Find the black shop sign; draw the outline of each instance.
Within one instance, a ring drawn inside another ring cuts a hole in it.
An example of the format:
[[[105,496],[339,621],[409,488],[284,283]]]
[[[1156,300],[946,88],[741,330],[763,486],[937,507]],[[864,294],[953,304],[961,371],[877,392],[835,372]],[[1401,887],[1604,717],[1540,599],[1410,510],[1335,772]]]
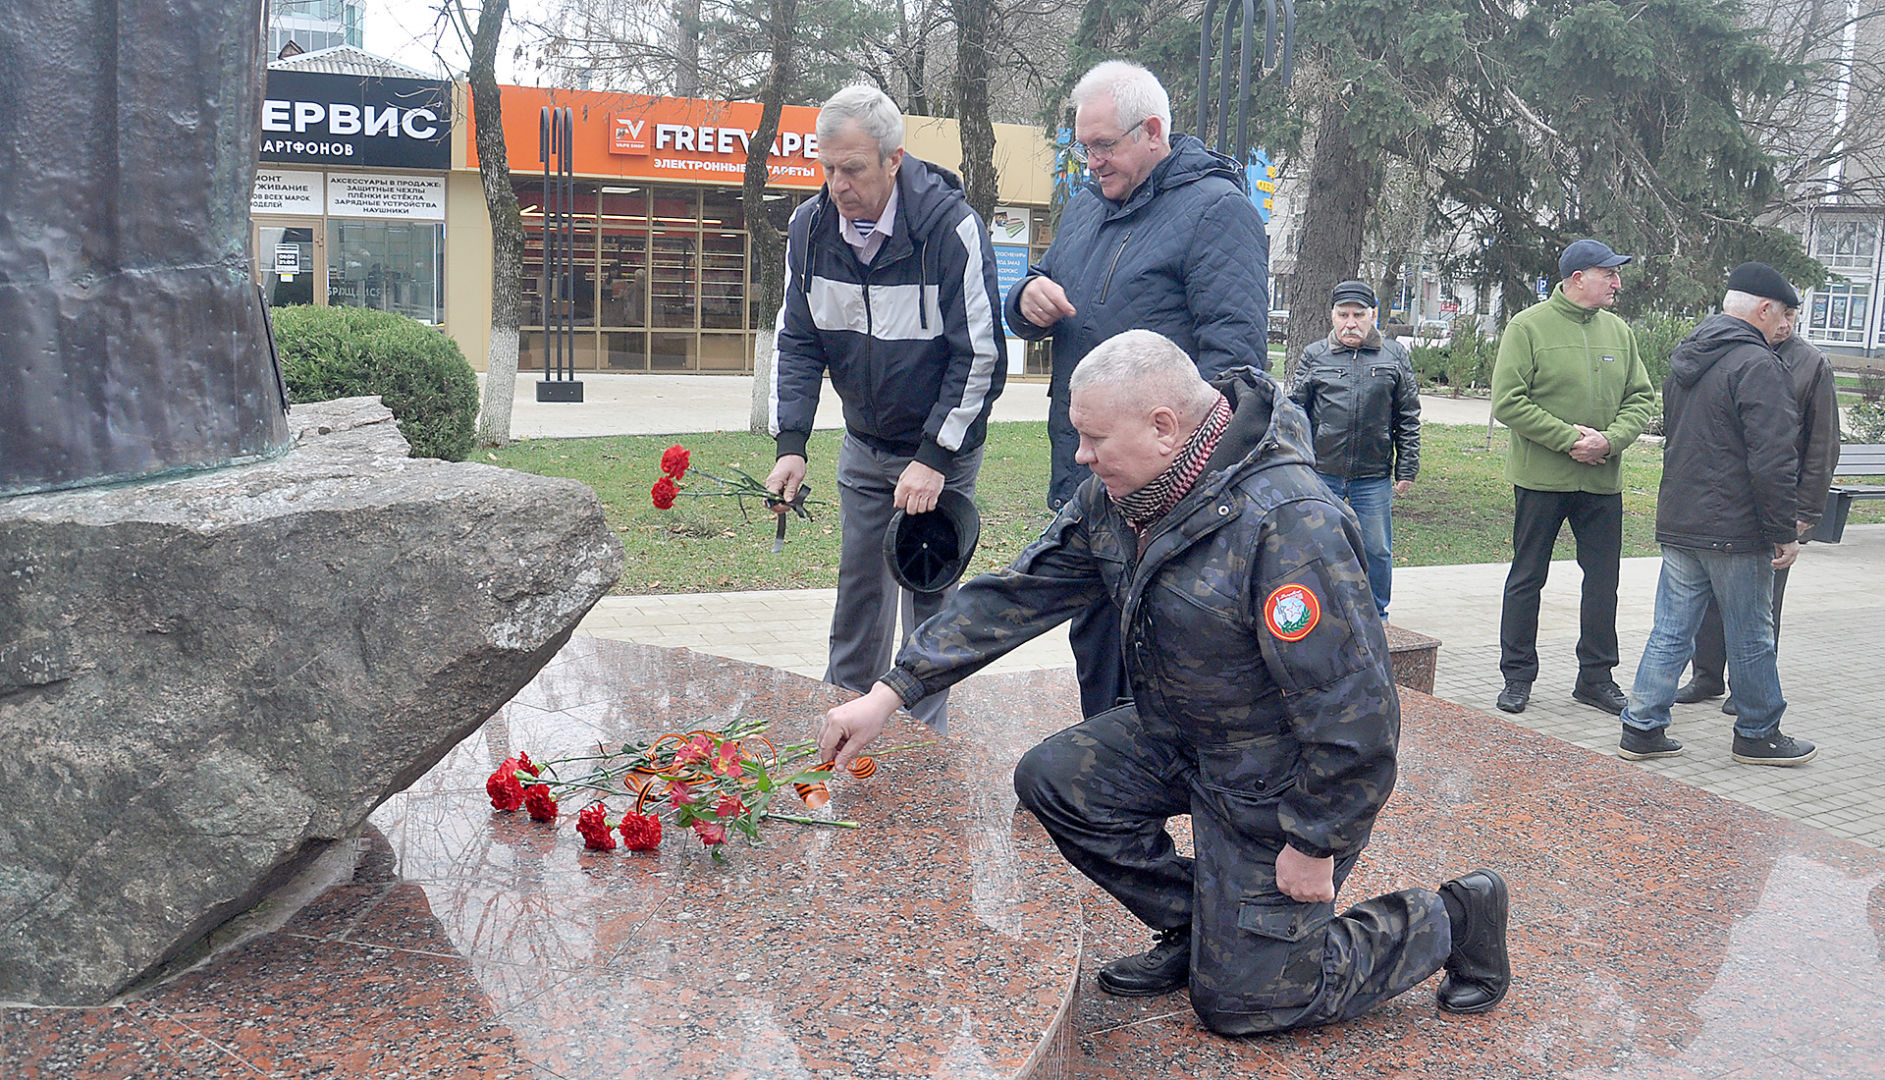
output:
[[[272,70],[267,73],[267,91],[261,117],[261,161],[275,163],[309,163],[442,170],[450,168],[451,114],[451,85],[444,81],[354,76],[312,72]]]

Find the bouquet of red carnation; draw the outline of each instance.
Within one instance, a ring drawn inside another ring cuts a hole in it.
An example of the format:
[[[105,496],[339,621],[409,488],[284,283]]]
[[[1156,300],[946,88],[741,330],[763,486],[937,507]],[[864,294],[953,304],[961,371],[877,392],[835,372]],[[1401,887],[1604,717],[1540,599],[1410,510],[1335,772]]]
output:
[[[721,861],[723,845],[735,832],[758,844],[761,821],[776,820],[855,829],[855,822],[786,814],[770,809],[774,798],[787,784],[814,811],[827,803],[831,763],[800,765],[816,755],[815,744],[793,744],[780,751],[758,733],[764,724],[746,720],[719,732],[670,733],[648,742],[627,742],[618,749],[536,763],[525,752],[506,759],[486,781],[493,808],[504,813],[524,807],[536,821],[555,821],[559,799],[588,794],[592,800],[578,813],[576,826],[588,850],[609,851],[616,847],[615,833],[629,851],[652,850],[661,843],[664,819],[693,833]],[[633,796],[633,805],[618,819],[611,820],[607,797]],[[860,755],[849,769],[860,780],[876,772],[873,759]],[[559,766],[572,777],[563,779]]]
[[[743,518],[750,521],[745,500],[754,497],[779,515],[774,550],[782,550],[785,526],[785,509],[805,520],[813,520],[806,505],[818,505],[822,501],[810,499],[811,487],[802,483],[791,501],[782,500],[757,479],[735,466],[728,467],[739,479],[729,480],[698,469],[693,474],[717,485],[715,489],[692,490],[683,481],[691,467],[691,452],[677,443],[663,452],[660,463],[662,475],[656,480],[651,490],[652,503],[658,509],[671,509],[679,496],[702,497],[732,497],[737,501]]]

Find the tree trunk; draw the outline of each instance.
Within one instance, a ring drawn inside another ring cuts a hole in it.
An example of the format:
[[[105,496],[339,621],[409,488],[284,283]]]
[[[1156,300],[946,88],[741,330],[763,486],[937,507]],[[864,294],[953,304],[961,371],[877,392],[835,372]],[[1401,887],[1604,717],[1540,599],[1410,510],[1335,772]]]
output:
[[[770,150],[778,130],[784,101],[793,80],[792,39],[796,24],[797,0],[771,0],[770,65],[760,96],[762,111],[759,127],[751,141],[743,180],[742,197],[749,240],[749,257],[753,294],[748,299],[753,321],[767,329],[756,336],[750,430],[756,434],[768,434],[770,389],[772,370],[772,333],[783,294],[785,250],[784,229],[789,222],[786,199],[766,200]]]
[[[701,97],[700,73],[701,15],[701,0],[675,0],[673,11],[676,27],[676,70],[673,91],[675,96],[693,98]]]
[[[956,110],[962,148],[962,173],[967,201],[985,223],[992,218],[999,192],[997,174],[993,160],[995,136],[989,114],[988,89],[993,16],[992,0],[952,0],[958,34],[955,85]]]
[[[493,235],[492,296],[489,344],[483,397],[476,435],[481,445],[500,446],[509,441],[518,362],[524,238],[518,202],[512,185],[502,128],[500,96],[494,66],[509,0],[485,0],[473,33],[468,78],[472,91],[481,179]],[[458,17],[464,21],[463,6],[458,4]]]
[[[1343,104],[1337,100],[1323,107],[1306,189],[1306,201],[1292,286],[1285,377],[1291,379],[1303,348],[1330,333],[1327,299],[1335,284],[1355,276],[1362,256],[1364,224],[1374,196],[1379,174],[1374,163],[1364,159],[1354,145]]]

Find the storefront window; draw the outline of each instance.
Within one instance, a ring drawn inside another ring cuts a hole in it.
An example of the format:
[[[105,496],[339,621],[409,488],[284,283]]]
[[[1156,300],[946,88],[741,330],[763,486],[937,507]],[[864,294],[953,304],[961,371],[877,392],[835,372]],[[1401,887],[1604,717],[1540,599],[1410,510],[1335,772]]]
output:
[[[576,184],[576,272],[571,306],[578,344],[574,351],[579,369],[617,371],[751,371],[753,318],[770,323],[773,313],[749,313],[752,275],[741,193],[737,188],[696,188],[616,182]],[[542,366],[544,355],[544,199],[541,179],[514,181],[525,225],[524,310],[520,364]],[[782,229],[805,193],[768,193],[768,214]]]
[[[355,306],[398,313],[434,325],[442,322],[443,225],[429,222],[330,219],[327,223],[327,302],[331,305]]]
[[[600,208],[601,265],[601,326],[606,327],[645,327],[648,323],[648,189],[644,187],[604,186],[601,191]],[[615,349],[610,347],[610,367],[619,367],[615,360]],[[644,366],[638,359],[636,367]]]

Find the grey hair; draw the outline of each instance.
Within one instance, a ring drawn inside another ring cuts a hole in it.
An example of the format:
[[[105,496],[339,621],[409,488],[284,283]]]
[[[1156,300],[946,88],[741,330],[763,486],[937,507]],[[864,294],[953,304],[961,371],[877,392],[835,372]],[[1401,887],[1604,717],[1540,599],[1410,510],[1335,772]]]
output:
[[[1162,405],[1171,407],[1186,423],[1200,423],[1215,405],[1219,392],[1201,377],[1193,360],[1171,340],[1150,330],[1128,330],[1107,339],[1082,359],[1070,377],[1069,394],[1100,388],[1111,389],[1116,402],[1124,395],[1144,406],[1147,411]]]
[[[1752,315],[1761,304],[1771,299],[1736,290],[1728,290],[1723,296],[1721,308],[1724,313],[1737,317]],[[1785,308],[1784,301],[1772,300],[1772,302]]]
[[[821,143],[839,137],[848,123],[856,123],[861,131],[878,143],[880,161],[888,158],[902,146],[904,141],[904,127],[902,115],[894,102],[878,88],[864,82],[848,86],[834,94],[823,104],[817,117],[815,129]]]
[[[1150,117],[1159,117],[1164,137],[1169,138],[1171,130],[1171,107],[1168,93],[1153,73],[1139,65],[1119,60],[1109,60],[1096,65],[1081,78],[1072,91],[1072,99],[1077,111],[1097,96],[1104,95],[1111,97],[1116,109],[1116,121],[1123,130],[1130,130]]]

